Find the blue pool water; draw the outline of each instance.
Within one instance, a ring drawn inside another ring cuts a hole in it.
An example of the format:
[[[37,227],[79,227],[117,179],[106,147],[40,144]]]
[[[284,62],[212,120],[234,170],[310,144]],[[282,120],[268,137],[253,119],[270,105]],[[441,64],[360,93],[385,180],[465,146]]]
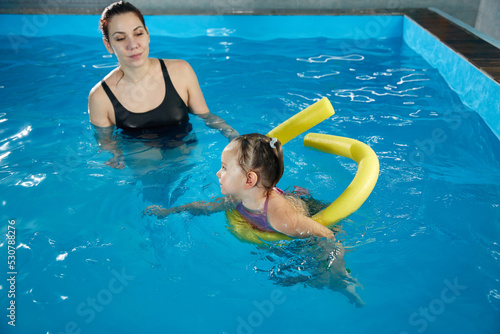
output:
[[[305,333],[498,333],[500,329],[500,207],[500,141],[474,109],[465,106],[439,73],[399,38],[353,40],[324,37],[257,39],[218,35],[214,36],[152,36],[152,57],[185,58],[195,69],[210,109],[241,132],[265,132],[324,96],[329,97],[337,114],[316,127],[312,131],[354,138],[369,144],[380,158],[380,180],[366,203],[343,222],[339,238],[347,250],[345,264],[364,288],[357,291],[367,306],[355,309],[342,294],[298,284],[287,287],[274,274],[291,263],[296,270],[314,259],[306,256],[303,264],[288,253],[307,244],[278,245],[269,250],[240,242],[227,231],[223,212],[205,218],[179,214],[162,221],[141,213],[150,204],[175,205],[220,196],[216,174],[226,139],[195,116],[191,118],[197,141],[186,155],[171,149],[160,158],[154,149],[143,150],[142,144],[118,137],[127,157],[127,168],[118,171],[103,164],[111,155],[99,149],[87,117],[88,90],[117,63],[108,55],[97,36],[33,36],[14,53],[8,33],[0,37],[0,214],[2,233],[7,235],[9,222],[15,230],[16,255],[15,298],[9,297],[8,236],[1,239],[2,268],[0,333]],[[285,174],[279,185],[282,189],[298,185],[308,188],[316,199],[332,201],[348,186],[356,171],[356,163],[302,147],[302,136],[285,145]],[[9,301],[15,300],[16,328],[8,325]]]

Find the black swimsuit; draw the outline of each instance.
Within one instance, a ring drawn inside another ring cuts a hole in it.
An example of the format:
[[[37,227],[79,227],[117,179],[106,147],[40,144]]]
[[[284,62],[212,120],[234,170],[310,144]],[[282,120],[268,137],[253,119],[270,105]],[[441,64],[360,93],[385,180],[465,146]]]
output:
[[[175,89],[171,81],[165,65],[163,61],[159,60],[160,62],[166,89],[165,96],[162,102],[158,107],[143,113],[135,113],[128,110],[120,103],[103,79],[102,86],[113,105],[117,127],[126,130],[142,130],[161,130],[174,129],[179,130],[179,127],[184,129],[190,131],[189,121],[188,108]]]

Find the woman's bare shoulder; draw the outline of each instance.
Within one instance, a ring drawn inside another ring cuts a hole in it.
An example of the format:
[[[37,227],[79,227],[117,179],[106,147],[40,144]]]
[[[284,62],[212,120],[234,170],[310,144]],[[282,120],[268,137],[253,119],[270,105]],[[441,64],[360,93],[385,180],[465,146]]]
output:
[[[188,62],[182,59],[161,59],[167,66],[169,66],[167,65],[179,67],[190,66]]]
[[[102,82],[105,81],[108,85],[109,86],[116,85],[117,78],[117,74],[119,70],[120,69],[116,68],[109,73],[91,89],[89,94],[89,98],[94,96],[95,95],[98,97],[104,94],[104,90],[102,86]]]
[[[102,83],[105,80],[114,75],[115,71],[112,71],[102,80],[97,83],[90,91],[88,99],[88,108],[89,116],[91,123],[96,126],[103,127],[107,127],[113,125],[113,121],[111,121],[110,117],[113,107],[111,102],[103,88]],[[109,81],[106,82],[110,85]]]
[[[169,72],[169,73],[182,74],[193,72],[193,70],[191,66],[187,61],[180,59],[162,59],[162,60],[165,64]]]
[[[93,106],[95,104],[99,105],[98,104],[102,102],[106,97],[106,95],[102,85],[102,82],[98,82],[90,91],[88,99],[89,101],[89,106]]]

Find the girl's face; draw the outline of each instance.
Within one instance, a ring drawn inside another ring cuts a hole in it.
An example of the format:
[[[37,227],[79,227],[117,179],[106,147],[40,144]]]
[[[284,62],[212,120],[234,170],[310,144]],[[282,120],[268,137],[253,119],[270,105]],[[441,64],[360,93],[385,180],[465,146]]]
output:
[[[114,16],[109,22],[108,27],[109,41],[104,40],[104,43],[108,51],[116,55],[121,65],[125,66],[136,67],[143,65],[147,61],[149,54],[149,44],[150,40],[149,33],[135,13],[131,12]]]
[[[222,153],[221,160],[221,168],[216,174],[219,179],[222,194],[227,195],[233,195],[238,196],[241,192],[245,190],[246,174],[239,164],[238,162],[239,150],[235,143],[231,143],[226,146]]]

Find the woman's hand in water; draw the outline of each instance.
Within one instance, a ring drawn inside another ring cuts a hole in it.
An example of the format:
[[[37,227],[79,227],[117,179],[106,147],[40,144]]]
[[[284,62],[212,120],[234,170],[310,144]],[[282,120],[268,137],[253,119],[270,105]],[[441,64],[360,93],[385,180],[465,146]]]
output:
[[[106,161],[105,164],[106,165],[116,169],[124,169],[125,167],[125,163],[123,162],[123,158],[118,157],[114,156]]]
[[[165,218],[167,216],[172,212],[168,209],[163,208],[157,205],[150,205],[152,206],[148,206],[143,212],[143,214],[148,215],[152,215],[156,216],[161,219],[161,218]]]

